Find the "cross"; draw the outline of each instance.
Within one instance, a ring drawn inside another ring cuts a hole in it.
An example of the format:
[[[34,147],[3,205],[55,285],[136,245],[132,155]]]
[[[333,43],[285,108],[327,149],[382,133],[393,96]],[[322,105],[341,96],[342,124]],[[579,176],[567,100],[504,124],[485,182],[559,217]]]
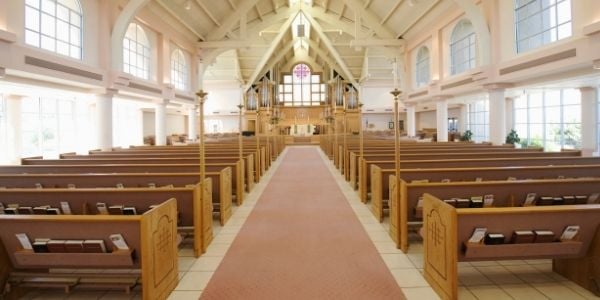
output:
[[[310,70],[307,65],[303,64],[300,64],[295,67],[294,72],[297,78],[298,78],[302,79],[306,77],[310,74]]]

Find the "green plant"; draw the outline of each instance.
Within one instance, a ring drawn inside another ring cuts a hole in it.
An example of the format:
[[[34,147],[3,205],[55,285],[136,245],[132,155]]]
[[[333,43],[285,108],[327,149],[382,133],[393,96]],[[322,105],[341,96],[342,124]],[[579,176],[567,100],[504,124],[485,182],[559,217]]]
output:
[[[521,140],[518,135],[516,131],[513,129],[511,129],[510,133],[506,136],[506,140],[505,143],[507,144],[511,144],[513,145],[520,142]]]
[[[460,140],[463,141],[471,141],[472,136],[472,132],[469,130],[467,130],[461,135]]]

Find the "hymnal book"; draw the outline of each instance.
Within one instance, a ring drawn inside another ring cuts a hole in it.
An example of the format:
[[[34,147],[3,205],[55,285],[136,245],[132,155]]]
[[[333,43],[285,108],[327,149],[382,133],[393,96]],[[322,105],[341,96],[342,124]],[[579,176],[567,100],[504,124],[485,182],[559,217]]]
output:
[[[534,203],[538,206],[546,206],[553,205],[554,201],[554,197],[542,196]]]
[[[76,189],[76,185],[74,184],[68,184],[67,187],[69,189]]]
[[[174,185],[172,184],[167,185],[161,186],[161,188],[174,188]]]
[[[417,219],[422,219],[423,217],[423,197],[419,197],[417,201],[417,204],[414,210],[414,217]],[[179,221],[179,218],[178,219]]]
[[[35,183],[35,188],[38,189],[42,189],[43,187],[41,183]]]
[[[564,199],[561,197],[554,197],[553,200],[553,205],[564,205]]]
[[[45,206],[41,206],[35,207],[33,209],[33,213],[37,215],[46,215],[47,213],[47,209],[51,207],[47,205],[43,205]]]
[[[95,204],[97,205],[96,206],[99,214],[106,215],[110,214],[108,212],[108,210],[106,204],[107,203],[103,203],[99,202]]]
[[[137,213],[136,208],[134,207],[123,207],[122,212],[123,215],[136,215]]]
[[[57,208],[53,208],[51,207],[46,209],[46,213],[49,215],[59,215],[61,214],[59,209]]]
[[[66,241],[64,240],[51,240],[47,242],[47,246],[50,253],[65,253],[66,251],[65,245]]]
[[[472,196],[470,199],[470,207],[475,208],[480,208],[484,207],[484,204],[483,197],[479,196]]]
[[[483,207],[492,207],[493,205],[494,199],[494,195],[492,194],[486,194],[488,195],[484,195],[483,203]]]
[[[109,236],[109,237],[115,247],[120,250],[129,250],[129,248],[125,240],[121,234],[113,234]]]
[[[563,198],[563,203],[566,205],[571,205],[576,204],[576,201],[575,196],[565,196],[561,197]]]
[[[124,206],[122,205],[113,205],[108,207],[108,212],[112,215],[121,215],[123,214],[123,210]]]
[[[84,252],[83,245],[84,240],[67,240],[65,243],[65,249],[67,253],[80,253]]]
[[[0,214],[4,214],[4,210],[5,208],[3,203],[1,201],[0,204]]]
[[[450,179],[443,179],[442,178],[441,183],[450,183],[451,182]]]
[[[456,204],[456,199],[444,199],[446,200],[442,200],[446,203],[452,206],[456,207],[457,203]]]
[[[72,213],[70,206],[68,202],[60,202],[61,207],[63,214],[69,215],[73,214]]]
[[[121,183],[117,183],[116,186],[116,188],[123,189],[124,187],[125,186]]]
[[[591,194],[587,199],[587,204],[597,204],[600,197],[600,193],[593,193],[595,194]]]
[[[427,179],[423,179],[419,180],[412,180],[411,183],[429,183],[429,180]]]
[[[560,238],[561,241],[570,241],[574,240],[578,233],[580,228],[580,226],[576,225],[568,225],[564,230]]]
[[[48,239],[35,239],[32,245],[33,251],[37,253],[45,253],[49,252],[47,246]]]
[[[505,237],[503,234],[499,233],[487,233],[484,239],[484,244],[489,245],[495,245],[504,244]]]
[[[514,230],[511,239],[511,243],[519,244],[522,243],[533,243],[535,238],[534,232],[530,230]]]
[[[554,232],[553,232],[549,230],[534,230],[535,238],[534,242],[537,243],[547,243],[554,242],[555,235]]]
[[[85,240],[82,245],[83,247],[83,252],[88,253],[106,253],[106,248],[104,242],[104,240]]]
[[[4,213],[8,215],[17,215],[18,213],[18,208],[14,207],[9,207],[4,209]]]
[[[423,206],[423,197],[421,196],[420,198],[419,196],[416,207],[419,208]]]
[[[20,206],[18,209],[18,213],[21,214],[25,215],[29,215],[33,214],[33,208],[29,206]]]
[[[580,195],[579,196],[575,196],[576,205],[577,204],[587,204],[587,202],[588,196]]]
[[[509,177],[508,176],[507,181],[515,181],[518,179],[515,177]]]
[[[476,244],[480,243],[484,240],[487,230],[487,228],[475,228],[475,229],[471,237],[469,238],[468,243],[476,243]]]
[[[156,188],[156,184],[154,183],[148,183],[148,187],[151,188]]]
[[[460,198],[456,198],[456,208],[469,208],[470,204],[470,200],[468,199]]]
[[[15,234],[20,243],[22,248],[25,250],[33,250],[32,244],[31,243],[26,233],[19,233],[19,234]]]
[[[477,182],[482,182],[483,180],[483,178],[482,177],[478,177],[474,180]]]
[[[523,204],[523,206],[530,206],[534,205],[534,203],[536,199],[536,193],[528,193],[525,200]]]
[[[565,179],[565,176],[561,175],[560,175],[556,178],[559,179]]]

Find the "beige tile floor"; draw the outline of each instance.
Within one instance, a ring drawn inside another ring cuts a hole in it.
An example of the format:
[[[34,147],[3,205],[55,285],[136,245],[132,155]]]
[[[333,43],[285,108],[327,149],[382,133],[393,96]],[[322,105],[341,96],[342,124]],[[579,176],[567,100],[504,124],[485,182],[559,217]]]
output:
[[[552,272],[550,260],[520,260],[516,261],[495,261],[459,263],[459,300],[478,299],[525,299],[529,300],[544,299],[600,299],[581,287]],[[338,184],[387,266],[408,299],[423,300],[440,299],[422,276],[423,256],[422,244],[417,241],[411,243],[409,251],[406,255],[396,248],[388,233],[389,224],[387,220],[380,224],[365,205],[361,203],[355,191],[351,188],[330,161],[322,154]],[[185,240],[179,252],[180,283],[170,295],[169,300],[197,299],[224,257],[228,249],[253,208],[286,152],[284,151],[251,193],[247,194],[244,204],[239,207],[234,207],[233,215],[227,224],[221,227],[215,218],[214,227],[215,238],[205,254],[197,259],[193,257],[191,244]],[[55,290],[36,290],[29,293],[23,299],[141,299],[140,291],[137,287],[131,295],[113,291],[77,291],[67,295]]]

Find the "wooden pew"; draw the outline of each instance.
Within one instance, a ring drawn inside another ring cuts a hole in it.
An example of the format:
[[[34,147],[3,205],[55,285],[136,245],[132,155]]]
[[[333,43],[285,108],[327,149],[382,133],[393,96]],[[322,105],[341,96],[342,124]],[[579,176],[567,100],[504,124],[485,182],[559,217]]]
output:
[[[0,261],[9,262],[10,267],[2,269],[6,272],[0,275],[2,287],[9,282],[13,292],[33,286],[49,286],[48,282],[58,285],[57,280],[48,280],[45,285],[38,275],[39,271],[54,268],[124,268],[141,270],[142,290],[142,299],[166,299],[178,282],[178,262],[176,236],[177,203],[175,199],[170,199],[142,215],[130,216],[82,215],[69,215],[47,216],[37,215],[17,216],[0,215],[0,248],[5,249]],[[31,239],[38,238],[67,239],[103,239],[108,249],[112,244],[108,236],[117,233],[122,234],[131,250],[116,250],[109,253],[35,253],[30,250],[23,250],[15,235],[23,232]],[[64,280],[62,284],[67,292],[82,282],[77,274],[61,274]],[[37,272],[28,276],[31,271]]]
[[[419,169],[442,168],[457,168],[480,167],[494,167],[517,166],[540,166],[565,165],[600,164],[600,157],[530,157],[524,158],[515,157],[511,158],[484,158],[462,159],[432,160],[401,161],[401,169]],[[393,161],[362,161],[361,173],[363,174],[359,181],[359,197],[365,203],[368,199],[369,185],[370,165],[375,164],[384,169],[391,169],[396,167]]]
[[[202,192],[199,184],[188,187],[168,188],[126,188],[122,189],[112,188],[42,189],[0,189],[0,201],[6,206],[12,203],[33,207],[41,205],[50,205],[54,207],[60,207],[60,202],[65,201],[69,203],[73,214],[89,214],[97,212],[96,203],[101,202],[111,205],[123,205],[136,207],[136,211],[145,211],[149,206],[160,202],[171,197],[176,199],[180,215],[179,226],[183,229],[192,228],[194,235],[194,253],[196,257],[205,252],[213,237],[212,224],[212,201],[205,201],[201,199],[210,199],[212,191],[211,179],[207,178],[205,184],[205,190]]]
[[[189,165],[170,165],[166,164],[146,165],[142,164],[122,165],[43,165],[21,166],[0,166],[0,174],[21,174],[25,173],[32,174],[100,174],[117,173],[121,174],[132,173],[156,173],[179,172],[189,173],[192,172],[199,172],[199,168],[197,164]],[[213,179],[213,201],[216,203],[222,203],[226,209],[232,201],[233,186],[232,182],[239,184],[239,178],[236,177],[236,181],[233,181],[233,173],[229,164],[214,164],[206,167],[206,176]],[[236,197],[238,204],[242,203],[239,195],[244,193],[239,187],[236,191]],[[135,183],[134,186],[142,184],[147,186],[148,182]]]
[[[600,278],[600,269],[588,266],[600,258],[600,235],[597,230],[600,223],[600,205],[572,205],[545,207],[492,208],[478,208],[458,209],[429,194],[425,194],[423,211],[424,217],[424,275],[426,279],[442,299],[458,299],[458,262],[470,261],[532,259],[553,258],[553,270],[588,290],[600,295],[594,281]],[[542,229],[551,230],[560,237],[565,227],[571,225],[581,226],[575,240],[549,243],[532,243],[493,245],[471,244],[468,241],[476,227],[486,227],[488,232],[502,233],[509,238],[514,230],[529,230]]]
[[[511,177],[522,180],[527,179],[556,179],[560,176],[567,178],[600,177],[600,164],[595,165],[575,165],[553,166],[521,166],[491,167],[432,169],[401,169],[401,179],[407,182],[411,182],[415,180],[427,180],[430,182],[440,182],[448,178],[451,182],[464,181],[476,181],[477,177],[485,181],[501,181]],[[370,187],[371,195],[370,200],[372,213],[382,222],[384,217],[384,207],[387,203],[389,199],[389,177],[395,173],[395,169],[382,169],[377,165],[371,165]]]
[[[567,195],[589,195],[600,192],[600,179],[596,178],[590,179],[550,179],[507,181],[461,182],[439,183],[407,183],[401,179],[399,193],[396,189],[396,178],[392,175],[390,179],[390,235],[403,252],[407,252],[409,247],[408,234],[409,224],[421,224],[421,220],[416,216],[415,211],[419,197],[426,193],[434,194],[442,199],[461,198],[469,198],[473,196],[482,196],[488,194],[494,194],[494,207],[512,207],[521,206],[528,193],[535,193],[539,196],[551,196],[555,197]]]

